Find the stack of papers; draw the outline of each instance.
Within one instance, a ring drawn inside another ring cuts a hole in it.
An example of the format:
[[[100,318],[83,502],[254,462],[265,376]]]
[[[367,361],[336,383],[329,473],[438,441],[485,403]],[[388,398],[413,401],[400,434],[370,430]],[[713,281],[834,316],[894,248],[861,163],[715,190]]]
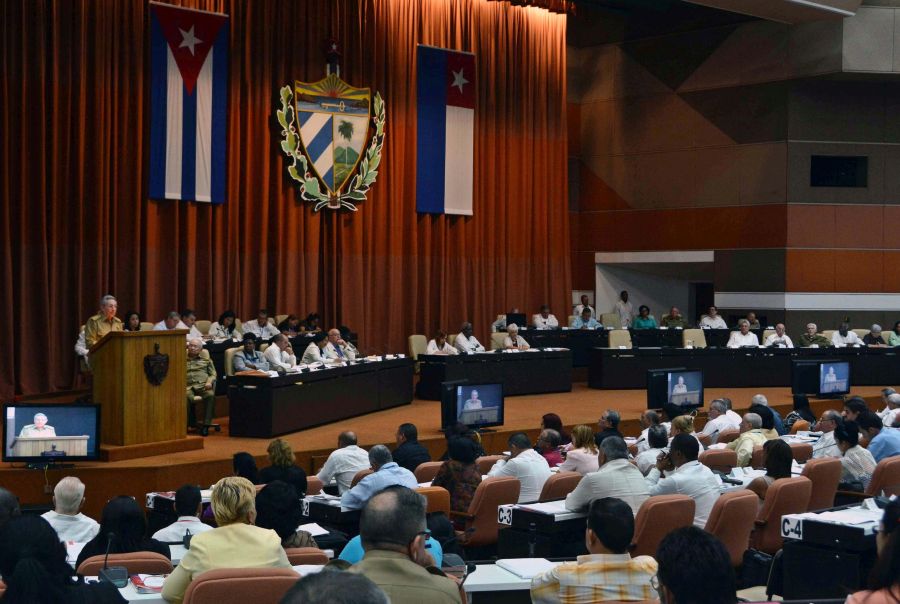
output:
[[[565,500],[560,500],[542,503],[537,503],[521,504],[517,508],[545,514],[554,515],[562,513],[566,513],[570,510],[565,509]]]
[[[496,565],[501,568],[523,579],[531,579],[548,571],[556,567],[558,563],[554,563],[544,558],[524,558],[520,559],[503,559],[497,560]]]
[[[316,523],[307,523],[299,526],[297,530],[301,530],[305,531],[309,533],[314,537],[328,534],[330,532]]]

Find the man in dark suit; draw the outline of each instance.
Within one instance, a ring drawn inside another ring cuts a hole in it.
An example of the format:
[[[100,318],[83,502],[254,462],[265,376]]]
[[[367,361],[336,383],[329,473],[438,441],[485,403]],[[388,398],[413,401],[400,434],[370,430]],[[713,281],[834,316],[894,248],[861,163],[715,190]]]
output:
[[[415,425],[411,423],[404,423],[399,426],[396,436],[397,446],[392,455],[395,462],[400,466],[414,472],[417,466],[422,463],[431,461],[430,455],[427,449],[418,443],[417,438],[417,429]]]

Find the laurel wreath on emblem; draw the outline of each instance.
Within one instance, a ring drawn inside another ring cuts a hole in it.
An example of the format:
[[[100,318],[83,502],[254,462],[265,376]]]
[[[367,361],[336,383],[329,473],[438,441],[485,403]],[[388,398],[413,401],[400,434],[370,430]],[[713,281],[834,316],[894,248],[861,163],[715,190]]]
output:
[[[374,114],[372,118],[375,130],[367,149],[365,156],[360,163],[358,171],[345,191],[332,193],[323,191],[317,176],[309,171],[307,158],[300,150],[299,135],[295,127],[294,93],[291,86],[284,86],[280,91],[281,109],[277,110],[277,118],[282,130],[281,149],[291,160],[287,173],[300,185],[300,195],[305,201],[315,202],[314,212],[332,204],[354,211],[358,209],[354,202],[366,201],[366,193],[377,178],[385,134],[384,128],[386,119],[384,104],[380,93],[376,93],[373,100]]]

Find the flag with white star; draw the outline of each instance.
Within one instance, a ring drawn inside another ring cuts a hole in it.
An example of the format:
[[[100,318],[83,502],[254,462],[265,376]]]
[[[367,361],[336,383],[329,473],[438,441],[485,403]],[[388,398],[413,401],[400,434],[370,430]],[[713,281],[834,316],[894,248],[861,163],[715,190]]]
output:
[[[418,56],[417,83],[417,209],[419,213],[473,215],[474,126],[476,89],[475,54],[419,45],[417,49]]]
[[[150,110],[150,145],[149,194],[152,199],[175,199],[222,203],[225,199],[226,167],[227,84],[229,43],[229,16],[222,14],[188,9],[150,2]]]

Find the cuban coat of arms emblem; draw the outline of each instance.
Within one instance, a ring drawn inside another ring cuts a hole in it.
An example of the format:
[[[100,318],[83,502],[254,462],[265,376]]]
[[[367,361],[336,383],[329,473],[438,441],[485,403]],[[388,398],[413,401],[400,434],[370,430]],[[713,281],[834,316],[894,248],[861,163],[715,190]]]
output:
[[[380,93],[373,97],[370,88],[356,88],[345,82],[329,67],[326,77],[316,82],[310,83],[296,81],[293,87],[285,86],[280,91],[281,108],[276,113],[282,132],[281,149],[289,158],[288,173],[299,186],[302,199],[315,203],[314,210],[325,208],[357,210],[356,203],[366,199],[366,193],[377,178],[384,138],[385,109]]]

